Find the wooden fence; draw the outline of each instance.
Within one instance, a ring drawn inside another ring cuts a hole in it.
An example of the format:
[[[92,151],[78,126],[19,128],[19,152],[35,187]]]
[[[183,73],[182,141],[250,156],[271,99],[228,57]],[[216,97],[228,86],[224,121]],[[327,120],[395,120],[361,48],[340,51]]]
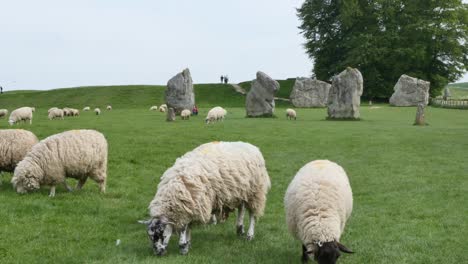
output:
[[[431,98],[431,105],[437,107],[447,108],[460,109],[468,109],[468,99],[449,99],[445,100],[441,98]]]

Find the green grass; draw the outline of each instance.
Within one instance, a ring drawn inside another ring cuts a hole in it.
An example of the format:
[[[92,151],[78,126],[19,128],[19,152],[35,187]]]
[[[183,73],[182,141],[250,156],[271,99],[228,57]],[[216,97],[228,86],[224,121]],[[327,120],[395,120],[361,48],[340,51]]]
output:
[[[447,86],[449,87],[452,97],[450,98],[455,99],[468,99],[468,83],[454,83],[456,84],[451,84]]]
[[[341,257],[340,263],[466,263],[466,248],[468,233],[468,181],[467,177],[468,121],[465,111],[427,107],[426,119],[431,126],[421,127],[413,126],[416,108],[399,108],[382,105],[379,109],[361,108],[363,121],[355,122],[325,121],[326,109],[297,109],[298,121],[288,121],[284,116],[284,108],[277,108],[277,118],[245,118],[244,97],[234,94],[224,85],[197,85],[197,102],[201,107],[199,116],[186,121],[166,122],[163,113],[148,111],[149,106],[162,103],[163,87],[146,86],[103,87],[59,90],[0,96],[0,108],[11,108],[25,104],[38,107],[32,126],[24,124],[16,126],[33,131],[40,139],[66,130],[82,128],[96,129],[104,133],[109,143],[108,192],[100,195],[96,182],[88,181],[83,190],[70,193],[58,186],[56,198],[48,198],[48,186],[35,193],[19,195],[14,192],[10,183],[11,174],[4,173],[0,193],[0,263],[299,263],[301,247],[288,233],[285,223],[283,199],[287,186],[299,168],[311,160],[330,159],[342,165],[349,175],[354,195],[354,209],[341,241],[357,253]],[[154,196],[160,176],[179,156],[203,143],[216,140],[249,142],[261,148],[264,155],[272,183],[265,215],[258,223],[255,238],[251,243],[235,236],[234,215],[226,223],[215,226],[199,226],[194,228],[192,248],[188,256],[178,256],[177,235],[172,239],[167,256],[160,258],[153,255],[144,227],[135,221],[147,218],[147,206]],[[52,121],[47,120],[46,110],[54,105],[81,108],[85,105],[97,106],[114,105],[114,111],[105,111],[100,117],[86,111],[78,117]],[[224,122],[205,126],[203,119],[210,107],[216,105],[226,106],[229,114]],[[6,120],[0,118],[0,129],[8,128]],[[120,246],[114,245],[117,239],[121,240]]]

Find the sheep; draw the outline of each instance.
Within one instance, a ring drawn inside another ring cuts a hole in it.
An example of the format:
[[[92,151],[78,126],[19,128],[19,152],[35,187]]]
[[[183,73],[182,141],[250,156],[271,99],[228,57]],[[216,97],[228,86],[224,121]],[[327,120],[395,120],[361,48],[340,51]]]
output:
[[[73,116],[79,116],[80,114],[79,110],[77,109],[72,108],[68,109],[70,110],[70,115]]]
[[[6,109],[0,109],[0,118],[6,117],[8,114],[8,110]]]
[[[294,118],[295,121],[297,116],[297,115],[295,110],[293,109],[288,108],[287,110],[286,108],[286,115],[287,119],[292,120]]]
[[[107,162],[108,146],[106,140],[102,134],[94,130],[71,130],[51,136],[41,141],[33,147],[29,153],[18,164],[14,171],[14,175],[11,181],[14,188],[19,193],[25,193],[40,188],[41,185],[47,185],[51,186],[49,197],[55,197],[55,186],[62,183],[68,190],[72,189],[66,184],[66,177],[74,178],[78,180],[77,189],[81,189],[88,177],[97,182],[101,192],[105,192],[107,173]]]
[[[208,124],[219,120],[223,121],[226,114],[227,114],[226,110],[219,106],[213,108],[209,111],[205,120],[205,123]]]
[[[20,129],[4,129],[0,131],[0,174],[2,171],[9,172],[13,172],[17,165],[38,141],[37,137],[31,132],[26,130]],[[1,178],[0,183],[1,185]]]
[[[100,108],[95,108],[94,111],[96,115],[100,115],[101,113],[101,112]]]
[[[110,110],[108,111],[112,110],[112,106],[110,105],[109,104],[106,108],[106,110]]]
[[[11,112],[8,123],[12,126],[14,124],[20,121],[24,121],[25,122],[29,120],[29,123],[32,124],[33,114],[33,113],[35,110],[35,108],[33,107],[21,107]]]
[[[83,111],[90,111],[90,107],[88,106],[87,106],[83,108]]]
[[[162,104],[159,108],[159,111],[164,113],[165,112],[167,111],[167,105],[166,104]]]
[[[303,251],[302,258],[303,263],[307,262],[309,258],[315,258],[320,264],[331,263],[335,263],[340,254],[339,251],[347,253],[354,253],[349,249],[340,243],[340,237],[344,229],[346,221],[350,216],[352,211],[353,203],[352,191],[346,174],[342,167],[335,163],[327,160],[316,160],[307,164],[299,170],[290,184],[286,192],[284,200],[286,215],[286,219],[289,231],[294,237],[302,242],[302,247]]]
[[[238,208],[237,227],[237,234],[244,235],[243,220],[246,207],[250,214],[250,222],[247,237],[248,241],[254,238],[255,220],[263,215],[267,193],[270,188],[270,179],[267,172],[264,159],[259,149],[251,144],[240,142],[212,142],[200,146],[178,158],[173,166],[164,172],[160,180],[156,194],[149,206],[151,219],[147,221],[148,225],[147,231],[156,255],[164,255],[173,230],[180,232],[179,246],[183,255],[187,254],[190,246],[190,227],[195,223],[205,224],[209,223],[213,212],[222,218],[223,211],[232,211]]]
[[[191,111],[187,109],[185,109],[181,111],[181,116],[182,120],[187,120],[189,119],[191,115]]]
[[[156,106],[151,106],[149,110],[152,111],[158,110],[158,106],[154,105]]]
[[[54,108],[56,109],[51,109],[49,110],[48,119],[51,120],[58,118],[62,119],[63,121],[64,117],[64,111],[62,109]]]
[[[52,111],[59,108],[56,107],[53,107],[48,110],[48,114]]]

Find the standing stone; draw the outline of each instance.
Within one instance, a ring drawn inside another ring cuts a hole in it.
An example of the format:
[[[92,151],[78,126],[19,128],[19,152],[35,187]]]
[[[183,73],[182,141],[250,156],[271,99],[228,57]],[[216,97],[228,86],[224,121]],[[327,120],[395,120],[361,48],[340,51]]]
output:
[[[166,119],[166,121],[171,122],[171,121],[175,121],[176,119],[175,109],[173,108],[168,108]]]
[[[394,87],[394,92],[390,99],[390,104],[394,106],[416,106],[421,103],[427,105],[429,101],[429,96],[430,82],[411,77],[406,75],[402,75]]]
[[[447,99],[452,96],[450,91],[448,87],[447,86],[444,90],[443,97],[444,100],[448,100]]]
[[[291,103],[296,107],[327,107],[328,95],[331,85],[325,82],[319,80],[308,78],[297,78],[294,85],[293,89],[290,95]]]
[[[363,92],[363,81],[362,74],[356,69],[348,67],[348,68],[332,79],[332,84],[328,98],[328,119],[360,119],[360,114],[359,108],[360,106],[360,97]]]
[[[425,108],[425,104],[421,103],[419,104],[418,105],[417,110],[416,117],[414,125],[417,125],[422,126],[426,125],[425,120],[425,116],[424,112]]]
[[[193,109],[195,102],[193,83],[189,69],[186,69],[179,73],[169,80],[167,84],[167,88],[165,92],[165,100],[168,108],[174,108],[175,112],[178,113],[185,109]]]
[[[274,98],[276,92],[279,91],[280,87],[279,83],[268,76],[264,73],[259,71],[256,75],[256,79],[252,83],[251,88],[247,95],[246,100],[246,111],[248,117],[272,117],[275,107],[275,103]]]

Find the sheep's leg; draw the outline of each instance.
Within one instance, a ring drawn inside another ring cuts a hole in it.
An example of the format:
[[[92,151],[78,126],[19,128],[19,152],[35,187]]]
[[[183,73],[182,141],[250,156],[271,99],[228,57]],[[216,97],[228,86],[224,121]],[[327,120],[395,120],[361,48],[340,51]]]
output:
[[[302,246],[302,257],[301,259],[302,263],[308,263],[308,259],[309,259],[307,252],[307,248],[303,245]]]
[[[249,223],[249,228],[247,234],[247,240],[252,240],[254,236],[255,222],[255,217],[252,211],[250,209],[249,211],[250,220]]]
[[[105,193],[106,189],[106,181],[105,179],[101,182],[99,182],[99,188],[101,193]]]
[[[51,186],[49,197],[54,197],[55,195],[55,186]]]
[[[79,179],[78,184],[77,182],[76,190],[81,190],[83,186],[86,182],[88,177],[83,178]]]
[[[216,225],[217,223],[217,219],[215,214],[212,214],[210,221],[210,224]]]
[[[244,203],[240,203],[242,204],[238,207],[238,212],[236,224],[237,228],[237,233],[240,237],[241,236],[244,234],[244,224],[243,226],[245,212],[245,208]]]
[[[70,192],[74,191],[73,190],[67,183],[68,182],[64,181],[64,185],[66,189]]]
[[[179,244],[180,254],[184,255],[188,254],[190,247],[191,233],[189,225],[186,225],[183,229],[180,234]]]

